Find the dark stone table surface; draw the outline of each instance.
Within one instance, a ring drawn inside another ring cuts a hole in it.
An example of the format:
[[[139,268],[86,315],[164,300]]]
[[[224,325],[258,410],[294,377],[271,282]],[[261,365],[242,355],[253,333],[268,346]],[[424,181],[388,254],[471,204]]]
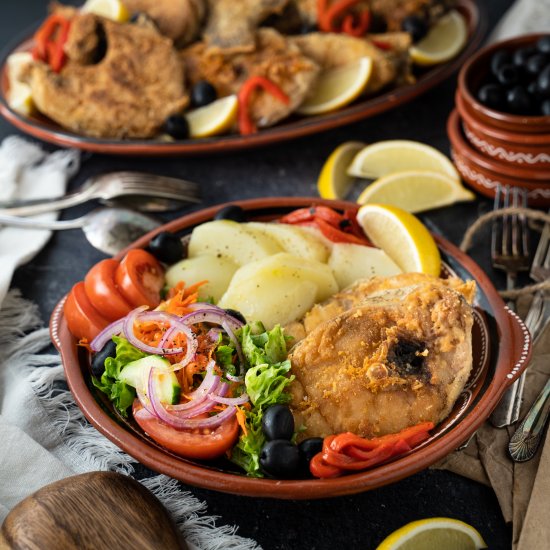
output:
[[[464,520],[479,529],[491,549],[506,549],[511,547],[511,531],[504,521],[492,489],[446,471],[426,470],[397,483],[359,495],[312,501],[284,501],[233,496],[189,487],[194,494],[208,503],[208,512],[219,516],[219,523],[239,525],[239,534],[254,538],[266,549],[331,549],[336,548],[371,549],[393,530],[412,520],[435,516],[446,516]],[[316,179],[324,160],[337,145],[348,140],[376,141],[384,139],[412,139],[431,144],[447,154],[450,148],[445,129],[446,119],[453,106],[453,96],[456,85],[456,75],[418,99],[395,110],[352,125],[298,140],[261,149],[212,157],[156,159],[86,155],[81,171],[69,186],[76,187],[91,175],[118,169],[136,169],[183,177],[201,183],[203,202],[200,207],[238,199],[277,195],[316,196]],[[103,254],[92,248],[78,230],[56,233],[38,256],[15,273],[12,286],[20,289],[25,297],[38,303],[43,317],[46,322],[55,304],[86,272],[92,264],[104,258]],[[489,201],[481,199],[474,202],[433,211],[421,217],[436,231],[458,245],[466,228],[480,214],[492,208]],[[1,45],[5,44],[44,15],[47,3],[43,0],[3,0],[0,21]],[[487,235],[481,235],[470,253],[486,270],[498,286],[503,286],[503,279],[489,268]],[[512,0],[481,0],[491,29]],[[90,204],[65,211],[61,218],[77,217],[91,209]],[[2,119],[0,123],[0,139],[17,131]],[[192,210],[187,208],[163,217],[167,220]]]

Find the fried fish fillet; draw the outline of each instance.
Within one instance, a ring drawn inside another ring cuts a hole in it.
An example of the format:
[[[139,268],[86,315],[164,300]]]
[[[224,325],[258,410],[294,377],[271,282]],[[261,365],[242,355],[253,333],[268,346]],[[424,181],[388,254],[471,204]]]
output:
[[[410,62],[408,54],[408,49],[411,43],[408,33],[397,33],[381,35],[380,39],[392,48],[388,50],[379,49],[369,38],[358,38],[344,34],[314,32],[303,35],[290,37],[290,42],[299,47],[303,54],[314,60],[325,70],[343,66],[364,57],[370,57],[373,62],[373,71],[366,89],[366,93],[374,93],[392,83],[399,84],[410,82],[411,78]],[[378,35],[372,35],[374,39]]]
[[[458,284],[427,278],[403,287],[405,275],[390,278],[357,285],[316,309],[330,308],[331,314],[318,323],[291,351],[289,356],[296,379],[291,383],[292,409],[297,425],[303,424],[307,428],[302,437],[324,436],[348,431],[368,437],[392,433],[424,421],[440,422],[448,415],[468,379],[472,366],[471,331],[473,323],[472,308],[463,294],[451,287],[460,288]],[[467,283],[462,289],[470,296],[475,287]]]
[[[167,117],[181,111],[187,104],[183,66],[171,40],[152,29],[129,24],[121,24],[90,14],[84,14],[74,17],[67,45],[69,61],[59,75],[54,73],[47,64],[36,62],[31,66],[27,79],[31,87],[33,99],[38,110],[64,127],[87,136],[109,138],[145,138],[155,136]],[[100,60],[96,60],[97,48],[102,42],[105,48]]]
[[[256,49],[250,53],[234,52],[209,46],[205,43],[197,43],[181,52],[187,68],[187,74],[191,84],[207,79],[216,89],[219,97],[237,93],[245,81],[251,76],[257,75],[266,77],[282,89],[290,99],[289,104],[285,104],[267,93],[260,90],[253,95],[249,108],[251,117],[259,127],[271,126],[291,113],[301,104],[314,84],[319,72],[318,65],[302,53],[299,48],[273,29],[266,28],[256,31]]]

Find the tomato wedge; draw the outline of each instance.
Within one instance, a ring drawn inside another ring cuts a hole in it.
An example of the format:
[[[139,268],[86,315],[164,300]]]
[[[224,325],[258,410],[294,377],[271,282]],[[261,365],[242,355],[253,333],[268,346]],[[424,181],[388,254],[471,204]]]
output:
[[[138,307],[144,305],[154,308],[159,304],[161,299],[160,292],[164,285],[164,275],[163,268],[153,255],[141,249],[134,249],[129,251],[120,263],[115,272],[115,283],[123,297],[134,307]]]
[[[88,297],[96,309],[106,318],[112,321],[125,317],[132,309],[132,305],[125,300],[115,283],[115,273],[120,263],[113,259],[106,259],[101,261],[91,268],[87,274],[84,281],[86,293]]]
[[[68,296],[64,306],[64,315],[71,333],[78,339],[86,339],[90,342],[109,324],[109,320],[103,317],[94,307],[87,296],[84,282],[78,282],[72,288]]]
[[[133,416],[140,427],[154,440],[163,446],[177,454],[186,458],[197,459],[212,459],[222,455],[233,446],[237,439],[239,432],[239,426],[235,416],[229,419],[214,430],[202,433],[207,430],[182,431],[174,428],[161,421],[142,407],[141,403],[136,399],[133,405]]]

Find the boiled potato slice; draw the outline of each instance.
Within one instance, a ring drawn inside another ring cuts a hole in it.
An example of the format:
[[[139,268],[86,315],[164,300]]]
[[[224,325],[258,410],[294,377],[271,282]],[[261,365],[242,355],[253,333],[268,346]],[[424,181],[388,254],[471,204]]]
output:
[[[171,287],[175,286],[179,281],[184,281],[187,286],[206,280],[208,281],[205,285],[201,286],[198,291],[200,300],[205,300],[211,298],[216,302],[220,299],[227,289],[234,274],[238,267],[235,263],[224,257],[220,257],[206,254],[182,260],[169,268],[165,275],[167,284]]]
[[[279,223],[269,223],[251,222],[245,225],[259,231],[268,236],[272,237],[284,251],[299,257],[318,261],[326,263],[331,249],[323,242],[321,238],[302,227]]]
[[[343,243],[335,243],[330,256],[328,264],[332,269],[335,277],[340,289],[345,288],[357,280],[377,276],[390,276],[398,274],[402,271],[385,252],[377,248],[369,247],[360,245]]]
[[[192,231],[188,249],[188,257],[191,258],[206,254],[223,257],[240,266],[283,251],[275,240],[265,234],[234,221],[226,220],[216,220],[199,225]]]
[[[220,307],[236,309],[242,313],[248,321],[261,321],[268,330],[279,323],[283,325],[301,318],[313,307],[318,289],[314,282],[306,279],[300,280],[296,279],[292,270],[284,269],[262,271],[258,276],[248,278],[236,284],[232,283],[218,304]],[[248,264],[244,269],[254,264]]]

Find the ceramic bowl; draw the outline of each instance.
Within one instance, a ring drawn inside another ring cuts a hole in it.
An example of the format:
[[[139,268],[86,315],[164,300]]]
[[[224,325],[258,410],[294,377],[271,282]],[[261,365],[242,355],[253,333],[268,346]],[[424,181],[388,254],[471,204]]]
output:
[[[486,274],[469,257],[443,238],[435,236],[443,259],[444,273],[457,275],[464,279],[474,279],[477,284],[477,294],[474,312],[473,345],[473,369],[469,380],[449,416],[433,430],[430,439],[405,455],[366,471],[331,479],[278,480],[245,477],[228,462],[196,462],[182,458],[168,451],[152,440],[130,419],[124,419],[117,414],[104,394],[94,388],[90,379],[90,362],[87,353],[70,334],[63,313],[64,297],[56,307],[50,321],[51,338],[61,355],[67,381],[77,403],[89,421],[102,433],[119,447],[148,467],[189,484],[214,490],[248,496],[293,499],[321,498],[363,492],[401,479],[427,467],[453,451],[468,439],[481,425],[495,407],[504,392],[526,367],[530,354],[530,334],[515,313],[507,309]],[[244,209],[249,219],[272,220],[296,208],[322,204],[341,210],[358,207],[353,203],[302,197],[277,197],[234,202]],[[137,241],[133,247],[145,247],[153,235],[161,231],[172,231],[183,237],[191,232],[196,225],[210,220],[224,204],[193,213],[171,222]]]
[[[490,61],[492,56],[496,51],[503,50],[515,51],[519,48],[533,45],[544,34],[531,34],[492,44],[478,51],[461,69],[458,78],[458,90],[467,108],[471,110],[472,115],[482,123],[488,126],[509,132],[523,134],[550,133],[550,116],[535,116],[515,115],[494,110],[480,103],[475,97],[478,90],[485,81],[486,77],[490,70]]]
[[[533,134],[508,132],[485,124],[468,109],[461,95],[457,93],[455,99],[456,107],[462,120],[464,135],[471,145],[481,153],[496,160],[527,168],[540,168],[550,170],[550,134],[539,133]]]
[[[550,166],[546,169],[520,168],[519,166],[497,160],[485,155],[473,147],[468,141],[464,135],[458,111],[454,109],[448,119],[447,124],[447,130],[451,145],[451,154],[456,167],[467,184],[480,193],[488,197],[494,197],[497,185],[504,185],[513,186],[527,190],[529,206],[550,207]]]

